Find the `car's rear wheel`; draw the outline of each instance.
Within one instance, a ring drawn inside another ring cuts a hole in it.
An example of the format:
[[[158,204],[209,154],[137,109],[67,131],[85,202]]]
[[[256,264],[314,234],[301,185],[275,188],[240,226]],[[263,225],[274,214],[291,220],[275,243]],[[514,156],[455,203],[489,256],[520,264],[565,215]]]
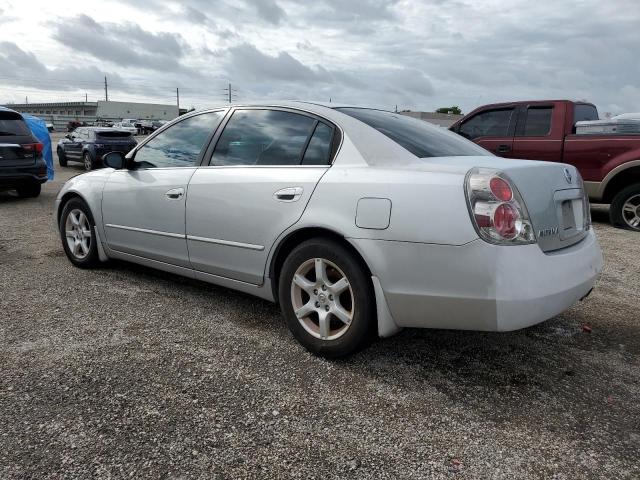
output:
[[[59,229],[63,247],[68,258],[75,265],[82,268],[91,268],[99,265],[99,260],[96,241],[95,228],[95,223],[89,208],[83,200],[79,198],[73,198],[66,203],[61,214],[59,225]]]
[[[65,153],[63,149],[58,147],[57,152],[59,164],[62,168],[67,166],[67,158]]]
[[[373,292],[370,279],[359,262],[352,253],[339,243],[325,239],[312,239],[301,244],[292,251],[284,262],[279,281],[279,299],[282,311],[289,328],[297,340],[311,352],[330,358],[339,357],[351,354],[366,345],[375,332]]]
[[[610,206],[610,213],[611,221],[614,225],[631,230],[640,231],[640,184],[634,184],[620,191],[613,199]]]
[[[34,198],[39,196],[41,192],[41,184],[37,183],[38,184],[33,184],[21,186],[16,188],[18,195],[23,198]]]
[[[92,159],[91,154],[88,152],[84,152],[83,157],[83,162],[85,170],[90,171],[94,169],[94,163]]]

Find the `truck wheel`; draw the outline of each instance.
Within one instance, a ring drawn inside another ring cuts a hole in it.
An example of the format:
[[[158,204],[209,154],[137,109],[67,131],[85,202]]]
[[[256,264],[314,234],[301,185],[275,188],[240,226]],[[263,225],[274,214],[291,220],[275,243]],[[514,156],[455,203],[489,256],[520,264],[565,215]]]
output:
[[[16,188],[18,195],[23,198],[34,198],[39,196],[41,192],[41,184],[35,184],[27,185]]]
[[[616,194],[613,199],[610,206],[610,218],[613,225],[635,231],[640,231],[640,183],[627,187]]]
[[[59,163],[59,165],[62,167],[66,167],[67,165],[67,159],[66,154],[65,154],[63,149],[59,148],[58,147],[57,152]]]
[[[94,163],[89,152],[84,152],[83,157],[83,162],[85,170],[90,171],[94,168]]]
[[[280,305],[288,326],[295,338],[307,349],[313,353],[330,358],[346,356],[365,346],[372,338],[375,331],[375,312],[371,282],[361,265],[348,250],[336,242],[320,238],[306,241],[294,249],[285,260],[279,279],[279,297]]]

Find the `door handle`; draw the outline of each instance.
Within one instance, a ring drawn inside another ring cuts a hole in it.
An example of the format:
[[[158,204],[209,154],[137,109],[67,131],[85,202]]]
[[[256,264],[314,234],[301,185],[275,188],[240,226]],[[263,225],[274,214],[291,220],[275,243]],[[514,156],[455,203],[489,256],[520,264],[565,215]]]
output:
[[[173,200],[182,198],[184,194],[184,189],[182,188],[175,188],[166,192],[165,195],[168,199],[172,199]]]
[[[498,145],[497,149],[496,147],[496,152],[499,153],[506,153],[511,151],[511,147],[510,145],[502,144],[503,145]]]
[[[274,193],[274,197],[279,201],[286,202],[294,202],[300,199],[302,195],[303,191],[303,187],[289,187],[280,190]]]

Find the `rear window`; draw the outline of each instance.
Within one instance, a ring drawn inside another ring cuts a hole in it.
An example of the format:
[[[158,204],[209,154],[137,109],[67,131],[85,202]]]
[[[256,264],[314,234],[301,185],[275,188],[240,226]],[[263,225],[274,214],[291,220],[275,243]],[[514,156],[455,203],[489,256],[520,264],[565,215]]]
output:
[[[11,112],[0,112],[0,136],[19,136],[30,135],[31,133],[27,125],[19,114]]]
[[[595,106],[590,104],[574,104],[574,124],[579,121],[589,121],[598,120],[599,118],[597,110]]]
[[[525,120],[524,131],[523,136],[544,136],[548,135],[551,129],[551,123],[553,107],[529,107],[527,110]]]
[[[131,133],[129,132],[115,131],[99,131],[101,132],[96,132],[96,136],[99,138],[126,138],[131,137]]]
[[[352,108],[338,108],[339,111],[353,117],[374,128],[413,154],[420,158],[450,156],[484,156],[491,155],[487,151],[460,136],[440,127],[435,126],[424,121],[393,113],[379,110]]]

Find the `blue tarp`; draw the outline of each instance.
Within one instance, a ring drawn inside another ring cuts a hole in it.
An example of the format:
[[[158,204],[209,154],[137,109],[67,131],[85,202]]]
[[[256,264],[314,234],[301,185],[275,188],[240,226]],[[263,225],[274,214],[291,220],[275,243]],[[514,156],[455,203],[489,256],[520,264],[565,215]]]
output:
[[[21,114],[33,134],[43,146],[43,156],[47,166],[47,175],[50,182],[54,177],[52,145],[51,139],[45,121],[37,117],[27,114]]]

